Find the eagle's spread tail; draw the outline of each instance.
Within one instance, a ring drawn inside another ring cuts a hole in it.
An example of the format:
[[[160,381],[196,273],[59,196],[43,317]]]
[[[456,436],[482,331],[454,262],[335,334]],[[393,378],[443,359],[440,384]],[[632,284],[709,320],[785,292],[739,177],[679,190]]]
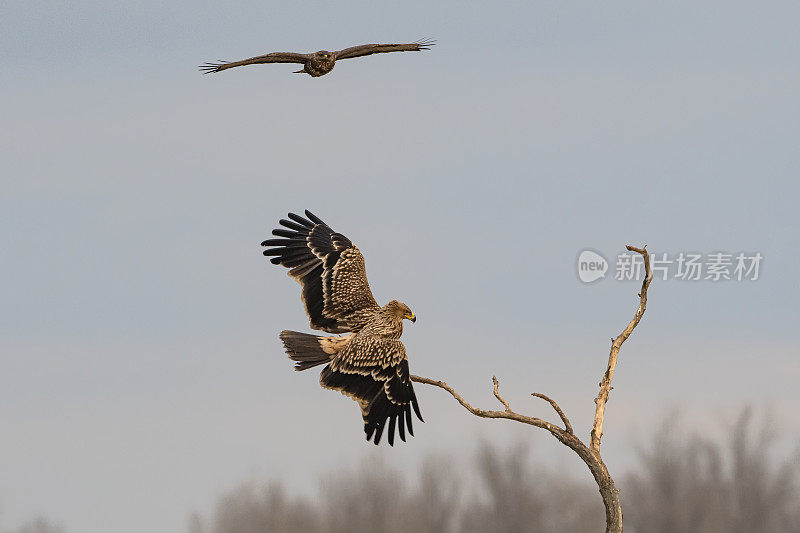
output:
[[[326,337],[286,330],[280,333],[280,337],[291,360],[296,361],[295,370],[300,371],[329,362],[332,356],[336,355],[347,343],[350,339],[350,335]]]

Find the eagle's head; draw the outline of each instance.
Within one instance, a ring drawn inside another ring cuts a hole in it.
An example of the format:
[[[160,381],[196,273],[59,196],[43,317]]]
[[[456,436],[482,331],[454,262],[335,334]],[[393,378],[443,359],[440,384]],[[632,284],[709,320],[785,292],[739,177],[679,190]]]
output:
[[[416,318],[414,314],[408,306],[404,303],[396,300],[393,300],[387,304],[386,308],[391,314],[398,322],[402,322],[402,320],[407,319],[412,322],[416,322]]]
[[[315,59],[322,63],[334,61],[334,54],[328,51],[323,50],[314,53]]]

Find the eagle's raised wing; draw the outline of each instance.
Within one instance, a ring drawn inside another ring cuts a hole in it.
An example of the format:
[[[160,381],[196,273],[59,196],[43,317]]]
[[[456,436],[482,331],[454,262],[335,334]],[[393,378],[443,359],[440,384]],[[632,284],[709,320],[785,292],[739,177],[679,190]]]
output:
[[[265,240],[261,245],[269,248],[263,252],[265,256],[273,256],[270,262],[290,268],[289,274],[302,284],[302,297],[312,328],[333,333],[341,333],[360,330],[378,306],[368,285],[364,258],[356,246],[345,236],[335,232],[320,219],[306,209],[305,213],[309,220],[293,213],[288,214],[289,220],[282,219],[279,223],[286,228],[273,229],[273,235],[283,238]]]
[[[355,336],[341,352],[334,357],[321,373],[320,382],[323,387],[339,391],[357,401],[361,407],[366,438],[378,445],[388,420],[387,438],[390,445],[394,443],[395,426],[399,429],[399,437],[405,442],[405,428],[413,436],[411,408],[422,422],[422,418],[410,378],[408,363],[404,346],[399,339],[388,339],[367,335],[365,330]]]
[[[427,50],[436,43],[432,40],[422,40],[413,43],[405,44],[368,44],[351,47],[335,52],[334,56],[336,60],[360,57],[378,53],[384,53],[406,51],[414,51]]]
[[[205,74],[220,71],[235,67],[254,64],[273,63],[294,63],[305,64],[311,54],[306,54],[290,52],[275,52],[238,61],[230,62],[220,60],[218,63],[206,63],[198,67]]]

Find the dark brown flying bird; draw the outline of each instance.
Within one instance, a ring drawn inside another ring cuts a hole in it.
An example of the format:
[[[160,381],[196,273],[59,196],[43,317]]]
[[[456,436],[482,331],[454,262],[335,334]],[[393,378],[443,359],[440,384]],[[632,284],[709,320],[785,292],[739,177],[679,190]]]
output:
[[[294,73],[306,73],[313,77],[323,76],[332,70],[337,60],[353,58],[379,53],[428,50],[436,42],[431,40],[423,40],[408,44],[368,44],[351,47],[336,52],[320,51],[313,53],[275,52],[239,61],[231,62],[221,61],[217,63],[206,63],[198,68],[205,73],[219,72],[231,68],[246,65],[269,63],[295,63],[304,65],[303,69]]]
[[[399,436],[405,442],[405,429],[413,436],[411,408],[422,419],[411,381],[405,348],[400,339],[403,329],[403,320],[416,321],[415,315],[404,303],[394,300],[382,307],[377,304],[368,285],[364,259],[358,248],[345,236],[335,232],[320,219],[306,210],[307,219],[293,213],[287,214],[291,220],[280,219],[281,228],[273,230],[272,234],[281,238],[265,240],[261,245],[268,247],[263,253],[271,257],[271,262],[290,269],[288,274],[302,284],[302,298],[312,329],[347,335],[320,336],[285,330],[280,335],[287,353],[298,371],[324,364],[319,383],[325,388],[337,390],[356,401],[361,408],[366,439],[378,444],[388,419],[388,443],[393,446],[395,427],[399,428]]]

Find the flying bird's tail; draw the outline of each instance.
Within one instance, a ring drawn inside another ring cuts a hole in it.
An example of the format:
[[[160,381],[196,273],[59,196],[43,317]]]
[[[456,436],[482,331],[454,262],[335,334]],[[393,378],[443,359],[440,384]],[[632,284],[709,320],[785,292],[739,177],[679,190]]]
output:
[[[351,335],[326,337],[287,330],[281,332],[280,337],[291,360],[296,361],[295,370],[299,371],[328,363],[333,356],[343,349],[350,339]]]

